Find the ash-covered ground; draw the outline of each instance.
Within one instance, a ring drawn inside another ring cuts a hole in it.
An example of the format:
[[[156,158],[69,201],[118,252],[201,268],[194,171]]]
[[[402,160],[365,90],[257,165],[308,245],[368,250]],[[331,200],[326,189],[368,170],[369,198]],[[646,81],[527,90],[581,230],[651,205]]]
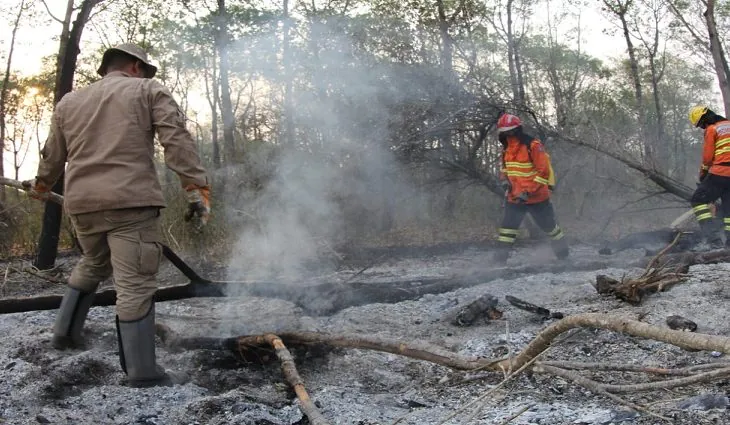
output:
[[[247,296],[176,301],[157,304],[158,320],[183,336],[230,336],[301,330],[381,336],[406,342],[422,341],[466,355],[497,358],[518,351],[551,322],[510,306],[503,298],[508,294],[569,315],[592,312],[621,315],[665,327],[666,316],[677,314],[694,320],[702,333],[728,335],[729,264],[693,266],[689,280],[662,293],[651,295],[639,308],[597,294],[591,283],[599,273],[617,278],[641,271],[624,267],[644,255],[644,250],[630,250],[608,257],[599,257],[594,246],[574,246],[568,265],[578,265],[601,259],[613,266],[599,270],[533,274],[507,280],[496,280],[446,293],[425,295],[416,300],[351,307],[326,317],[308,317],[301,308],[288,301]],[[163,366],[187,372],[193,378],[187,385],[170,388],[133,389],[126,387],[118,361],[113,307],[95,307],[87,320],[88,350],[56,351],[49,344],[55,311],[33,312],[0,316],[0,424],[270,424],[282,425],[307,424],[276,361],[244,364],[229,352],[202,350],[172,352],[158,344],[158,359]],[[464,372],[391,354],[355,349],[299,349],[292,349],[300,373],[312,398],[332,424],[438,424],[500,383],[504,376],[494,373]],[[656,424],[661,420],[635,412],[559,378],[536,374],[524,374],[485,398],[482,410],[470,419],[471,409],[451,420],[449,424]],[[605,362],[670,367],[725,361],[725,357],[703,351],[690,352],[670,345],[606,331],[580,330],[551,348],[544,359]],[[727,405],[728,381],[722,381],[663,391],[625,395],[630,400],[683,424],[730,423]],[[358,282],[414,279],[464,274],[490,268],[487,251],[472,249],[450,254],[386,259],[359,274]],[[454,311],[487,292],[499,298],[504,320],[478,323],[469,327],[453,326],[449,319]],[[64,287],[56,283],[26,283],[21,279],[4,282],[2,296],[61,293]],[[519,249],[507,265],[548,264],[554,261],[547,245]],[[313,280],[345,282],[361,269],[356,267],[322,275]],[[166,265],[161,284],[180,284],[186,280]],[[596,377],[610,383],[626,382],[636,375],[612,373]]]

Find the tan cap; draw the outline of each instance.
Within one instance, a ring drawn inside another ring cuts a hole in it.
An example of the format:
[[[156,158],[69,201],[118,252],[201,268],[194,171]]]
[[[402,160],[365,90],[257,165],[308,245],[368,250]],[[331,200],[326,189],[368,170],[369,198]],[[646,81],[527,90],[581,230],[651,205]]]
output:
[[[148,78],[154,78],[158,68],[150,63],[146,52],[140,47],[134,44],[126,43],[108,49],[104,52],[101,64],[97,71],[99,75],[103,76],[106,74],[106,70],[109,61],[113,53],[122,52],[132,56],[136,58],[146,65],[151,72]]]

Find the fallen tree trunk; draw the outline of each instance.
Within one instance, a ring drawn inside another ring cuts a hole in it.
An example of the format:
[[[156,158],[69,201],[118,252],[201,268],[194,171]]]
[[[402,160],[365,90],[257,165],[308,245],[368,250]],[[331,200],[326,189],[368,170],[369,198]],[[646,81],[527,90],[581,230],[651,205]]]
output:
[[[688,266],[700,264],[713,264],[730,262],[730,249],[723,249],[721,250],[702,252],[688,252],[673,254],[667,254],[662,259],[664,264],[682,266]],[[640,265],[646,265],[651,260],[643,260],[637,264]]]
[[[155,302],[170,301],[198,297],[221,297],[225,296],[223,288],[217,285],[205,283],[191,283],[184,285],[172,286],[158,289],[155,295]],[[33,311],[57,309],[61,305],[62,295],[50,295],[48,296],[0,299],[0,314],[6,314]],[[116,304],[116,291],[113,289],[109,289],[97,293],[94,298],[93,306],[111,306]]]
[[[579,139],[565,136],[558,133],[541,125],[542,130],[548,135],[554,138],[576,146],[584,147],[606,155],[622,163],[628,167],[640,173],[660,187],[670,193],[688,202],[689,202],[694,192],[691,188],[676,180],[652,168],[647,167],[636,161],[625,157],[620,154],[607,149],[605,144],[591,144]]]

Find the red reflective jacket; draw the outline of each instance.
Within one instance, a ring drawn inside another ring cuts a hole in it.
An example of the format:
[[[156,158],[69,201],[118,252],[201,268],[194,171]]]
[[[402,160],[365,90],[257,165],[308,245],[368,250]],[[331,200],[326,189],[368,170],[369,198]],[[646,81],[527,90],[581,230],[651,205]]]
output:
[[[530,143],[530,149],[516,137],[510,136],[507,140],[507,145],[503,152],[503,166],[501,178],[509,180],[511,188],[507,196],[507,201],[513,203],[520,203],[518,198],[523,191],[528,193],[527,205],[542,202],[550,198],[550,192],[548,186],[549,180],[549,163],[542,143],[534,138]]]
[[[708,126],[705,130],[704,135],[704,145],[703,150],[702,165],[700,173],[700,179],[704,173],[708,171],[712,174],[723,176],[730,176],[730,121],[724,120]]]

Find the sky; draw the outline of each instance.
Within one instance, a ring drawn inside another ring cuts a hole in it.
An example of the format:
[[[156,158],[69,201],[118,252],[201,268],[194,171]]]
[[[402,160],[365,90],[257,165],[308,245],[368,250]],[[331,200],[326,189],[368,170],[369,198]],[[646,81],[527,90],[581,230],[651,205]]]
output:
[[[48,19],[45,11],[40,4],[39,18],[32,24],[23,25],[17,33],[12,68],[16,71],[27,74],[33,74],[40,71],[43,57],[54,54],[59,48],[55,39],[60,31],[60,24]],[[613,27],[596,7],[581,7],[580,11],[582,50],[587,53],[602,59],[617,58],[625,52],[625,45],[620,35],[610,35],[605,32]],[[20,172],[20,179],[34,178],[38,155],[37,149],[33,146]],[[96,49],[100,44],[93,34],[93,28],[87,27],[82,38],[82,49]],[[0,50],[5,51],[10,41],[12,27],[0,24]],[[61,0],[47,0],[46,3],[53,14],[59,17],[63,15],[66,1]],[[14,14],[19,0],[0,0],[0,10]],[[546,24],[547,8],[535,11],[537,25]],[[575,18],[569,18],[559,25],[558,31],[564,31],[575,25]],[[6,156],[6,176],[10,176],[12,165]]]

